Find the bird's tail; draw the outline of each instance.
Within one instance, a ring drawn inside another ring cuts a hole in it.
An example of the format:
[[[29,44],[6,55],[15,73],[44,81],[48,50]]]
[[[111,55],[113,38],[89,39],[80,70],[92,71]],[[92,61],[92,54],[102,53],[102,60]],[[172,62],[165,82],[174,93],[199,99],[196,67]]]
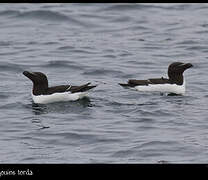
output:
[[[118,83],[120,86],[125,87],[133,87],[133,85],[129,84]]]
[[[129,86],[128,84],[118,83],[119,85],[124,87]]]
[[[72,90],[71,88],[71,92],[73,93],[80,92],[84,92],[96,87],[97,85],[92,86],[88,86],[92,83],[88,83],[80,86],[74,86]]]

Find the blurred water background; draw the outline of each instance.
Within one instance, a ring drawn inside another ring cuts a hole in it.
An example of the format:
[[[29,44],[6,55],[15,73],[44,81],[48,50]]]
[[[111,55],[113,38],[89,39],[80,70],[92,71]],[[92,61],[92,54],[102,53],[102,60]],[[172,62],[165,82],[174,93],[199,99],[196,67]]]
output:
[[[166,3],[128,4],[84,4],[64,4],[60,3],[24,4],[19,3],[15,4],[1,4],[0,9],[0,142],[0,163],[208,163],[208,95],[207,91],[208,87],[208,4],[176,4]],[[32,102],[31,95],[32,82],[22,75],[23,70],[44,72],[48,77],[50,86],[70,83],[76,85],[88,82],[99,86],[89,93],[89,97],[75,102],[56,103],[45,105],[37,105]],[[125,89],[119,86],[119,82],[125,83],[129,78],[144,79],[158,77],[167,77],[167,66],[174,61],[189,62],[195,66],[184,73],[187,91],[185,96],[163,96],[157,93],[143,93]]]

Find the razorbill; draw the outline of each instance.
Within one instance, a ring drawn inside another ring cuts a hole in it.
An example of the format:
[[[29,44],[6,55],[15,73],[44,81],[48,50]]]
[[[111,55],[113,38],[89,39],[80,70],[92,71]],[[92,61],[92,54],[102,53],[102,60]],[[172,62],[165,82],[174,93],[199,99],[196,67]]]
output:
[[[48,81],[47,77],[44,73],[40,72],[32,72],[24,71],[23,74],[33,82],[32,96],[33,102],[39,104],[45,104],[54,102],[67,101],[74,101],[82,98],[88,95],[87,94],[86,90],[87,91],[95,87],[97,86],[88,86],[91,84],[89,83],[80,86],[64,85],[56,86],[52,87],[48,87]]]
[[[185,80],[183,76],[183,72],[187,69],[188,69],[194,66],[190,63],[175,62],[171,64],[170,64],[168,68],[168,79],[166,78],[155,78],[144,80],[140,80],[132,79],[128,80],[128,83],[126,84],[118,83],[122,86],[125,87],[133,88],[139,91],[156,92],[166,93],[184,95],[185,93]]]

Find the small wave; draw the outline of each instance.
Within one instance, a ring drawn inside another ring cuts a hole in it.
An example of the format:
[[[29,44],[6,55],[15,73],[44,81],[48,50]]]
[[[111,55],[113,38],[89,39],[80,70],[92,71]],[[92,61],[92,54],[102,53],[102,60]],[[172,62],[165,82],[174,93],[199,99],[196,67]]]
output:
[[[20,14],[20,11],[12,10],[4,10],[6,11],[2,11],[0,12],[0,16],[16,16]]]
[[[105,11],[115,11],[130,10],[134,10],[152,8],[163,8],[160,6],[150,5],[140,4],[136,3],[138,4],[133,3],[131,4],[122,4],[112,5],[108,7],[102,8],[104,9],[99,9],[100,12],[100,10]]]
[[[62,136],[67,139],[70,138],[71,139],[86,140],[90,140],[90,139],[94,141],[93,139],[97,139],[96,136],[97,135],[87,134],[72,132],[64,132],[62,133],[57,134],[58,136]]]
[[[9,93],[0,92],[0,99],[6,99],[10,97],[8,94]]]
[[[111,5],[111,6],[100,9],[98,10],[101,11],[113,11],[117,10],[118,11],[123,10],[138,9],[139,5],[131,4],[119,4],[117,5]]]
[[[22,103],[16,102],[11,102],[7,103],[1,106],[0,109],[13,109],[15,107],[16,108],[20,108],[21,109],[22,107]]]
[[[72,61],[57,60],[53,60],[48,62],[44,65],[42,66],[47,67],[61,67],[65,68],[74,69],[82,70],[84,68],[83,65],[81,65]]]
[[[40,10],[36,10],[34,11],[22,12],[16,15],[18,16],[15,17],[22,18],[29,18],[29,19],[33,18],[37,18],[43,20],[59,21],[64,21],[70,19],[67,16],[58,12],[48,11]]]
[[[188,8],[192,6],[185,4],[172,4],[174,5],[166,4],[159,5],[153,4],[145,4],[137,3],[133,3],[131,4],[123,4],[111,5],[111,6],[100,9],[98,10],[101,11],[114,11],[131,10],[138,10],[153,9],[157,9],[174,10],[185,10],[183,9]]]
[[[0,55],[1,56],[16,55],[20,52],[18,51],[12,51],[8,52],[1,52]]]
[[[4,62],[1,62],[0,66],[0,70],[3,71],[9,71],[16,72],[20,72],[24,71],[24,67],[26,66],[22,65],[13,63]]]
[[[73,46],[60,46],[62,47],[58,47],[57,50],[70,50],[76,48]]]
[[[94,52],[85,50],[74,49],[76,50],[71,51],[75,53],[86,54],[98,54],[98,52]]]
[[[204,2],[204,4],[200,6],[196,6],[196,9],[203,10],[204,10],[208,9],[207,3],[206,5]],[[195,7],[194,5],[193,7]]]
[[[131,149],[126,149],[128,150],[121,150],[116,152],[111,155],[113,157],[120,157],[125,158],[123,157],[128,157],[134,153],[135,152]]]
[[[173,142],[169,141],[160,141],[156,140],[154,141],[146,142],[140,145],[141,148],[151,147],[162,146],[168,146],[178,144],[178,142],[176,141],[171,141]]]
[[[59,43],[54,41],[51,41],[42,43],[44,45],[52,45],[57,44]],[[37,43],[36,42],[36,44],[37,44]]]
[[[208,23],[204,23],[199,26],[206,28],[208,27]]]
[[[133,121],[139,122],[142,123],[140,122],[146,123],[150,123],[151,124],[156,122],[155,119],[151,118],[140,118]],[[145,129],[150,128],[154,128],[152,127],[146,126],[142,126],[142,128],[147,128]],[[140,126],[140,128],[141,128],[141,127]]]
[[[207,35],[208,31],[207,29],[203,30],[199,30],[195,32],[198,34],[203,34]]]
[[[46,136],[55,137],[52,139],[48,139],[46,143],[51,144],[67,145],[71,144],[76,145],[81,142],[84,143],[88,144],[93,143],[104,140],[104,138],[99,136],[100,135],[89,133],[84,133],[79,130],[78,132],[78,130],[74,132],[69,132],[51,133],[47,133]],[[31,134],[35,136],[37,135],[32,133],[31,133],[30,132],[30,136]],[[40,140],[40,139],[38,138],[33,138],[36,139]],[[42,140],[44,140],[45,139],[41,139]],[[60,137],[58,138],[56,137]],[[61,137],[61,140],[60,138]]]
[[[191,40],[186,40],[182,41],[175,44],[179,44],[180,46],[180,44],[185,45],[183,44],[188,45],[192,45],[198,43],[197,41]]]
[[[207,46],[203,46],[197,45],[199,46],[195,46],[187,47],[186,50],[201,50],[199,51],[205,50],[207,53]]]
[[[123,52],[125,53],[120,53],[119,56],[124,57],[132,56],[134,54],[127,52]]]
[[[156,110],[152,111],[151,109],[151,111],[147,110],[137,109],[138,110],[134,112],[136,113],[140,113],[143,117],[156,117],[154,116],[161,117],[169,117],[173,114],[172,113],[163,111],[164,110]]]
[[[77,19],[70,16],[68,16],[62,13],[48,10],[33,10],[35,11],[20,12],[18,13],[14,16],[13,17],[21,19],[30,19],[28,20],[35,19],[49,21],[55,22],[53,21],[60,22],[70,22],[70,24],[91,28],[89,27],[92,27],[92,24],[83,22],[84,21],[80,21],[80,19]]]
[[[116,56],[115,55],[111,55],[107,54],[108,55],[104,55],[101,57],[108,58],[116,58]]]
[[[124,74],[120,71],[114,70],[100,69],[95,69],[93,70],[86,71],[82,74],[87,75],[110,75],[110,74],[114,76],[117,76],[119,74]]]
[[[146,30],[150,30],[150,28],[149,27],[145,27],[145,26],[138,24],[140,25],[136,25],[134,24],[133,26],[129,26],[125,28],[121,29],[124,30],[132,30],[137,31]]]
[[[68,46],[63,46],[59,47],[55,50],[55,52],[59,52],[62,51],[62,53],[67,54],[65,53],[69,53],[72,54],[70,53],[85,54],[98,54],[98,52],[92,51],[92,48],[88,48],[78,49],[73,46],[70,46],[66,45]],[[53,52],[54,52],[54,51],[50,51]]]
[[[0,41],[0,46],[2,46],[3,47],[12,45],[14,43],[11,41]]]
[[[109,21],[117,23],[120,22],[130,22],[131,20],[131,18],[127,16],[121,16],[123,17],[118,17],[114,18],[111,20]]]
[[[135,106],[135,103],[125,103],[113,101],[109,101],[106,105],[115,106]]]

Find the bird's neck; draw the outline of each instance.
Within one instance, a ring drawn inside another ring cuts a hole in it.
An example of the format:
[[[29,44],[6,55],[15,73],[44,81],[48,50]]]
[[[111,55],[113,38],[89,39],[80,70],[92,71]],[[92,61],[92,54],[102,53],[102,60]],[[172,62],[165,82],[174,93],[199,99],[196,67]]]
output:
[[[36,95],[42,95],[46,94],[48,87],[47,83],[46,85],[40,84],[33,84],[33,94]]]
[[[170,82],[174,84],[181,85],[183,85],[184,79],[183,75],[174,75],[170,77],[169,78]]]

